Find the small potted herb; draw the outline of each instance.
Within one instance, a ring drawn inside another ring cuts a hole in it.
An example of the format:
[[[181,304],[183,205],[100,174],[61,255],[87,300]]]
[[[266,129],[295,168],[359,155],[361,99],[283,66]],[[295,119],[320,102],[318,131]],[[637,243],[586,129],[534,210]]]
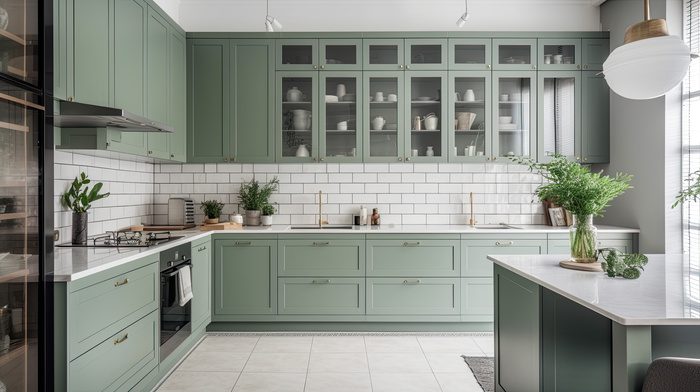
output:
[[[262,207],[261,213],[262,212],[261,222],[263,226],[271,226],[272,224],[273,218],[272,218],[276,211],[275,207],[271,204],[267,204]]]
[[[214,224],[219,223],[219,219],[221,215],[224,204],[216,200],[208,200],[201,203],[200,207],[206,217],[204,224]]]
[[[73,211],[72,220],[72,244],[79,245],[85,245],[87,242],[87,232],[88,216],[87,212],[91,207],[93,202],[107,197],[111,194],[109,192],[102,194],[99,193],[103,186],[101,182],[96,183],[91,190],[88,185],[91,181],[83,171],[80,176],[75,178],[70,187],[61,197],[61,204]]]
[[[275,176],[272,180],[262,185],[257,180],[252,179],[248,182],[241,185],[238,198],[240,203],[245,211],[245,224],[249,226],[259,226],[261,223],[260,219],[263,207],[270,204],[269,200],[273,192],[277,191],[279,186],[279,180]]]

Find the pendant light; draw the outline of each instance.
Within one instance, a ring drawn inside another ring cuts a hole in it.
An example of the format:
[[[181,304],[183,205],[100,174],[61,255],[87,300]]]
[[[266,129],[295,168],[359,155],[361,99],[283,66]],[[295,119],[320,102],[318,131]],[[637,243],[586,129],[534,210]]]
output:
[[[465,0],[465,11],[456,22],[456,24],[458,28],[462,28],[465,24],[469,17],[468,8],[468,0]]]
[[[669,36],[666,21],[662,19],[651,19],[649,0],[644,0],[644,20],[628,27],[625,33],[624,44],[613,51],[603,65],[603,73],[608,84],[615,93],[626,98],[639,100],[655,98],[664,95],[682,82],[687,73],[690,62],[695,55],[691,55],[689,48],[681,38],[676,36]]]
[[[266,9],[265,28],[267,32],[275,32],[273,31],[278,30],[282,29],[282,24],[274,17],[270,15],[269,10],[269,0],[267,0],[266,3]]]

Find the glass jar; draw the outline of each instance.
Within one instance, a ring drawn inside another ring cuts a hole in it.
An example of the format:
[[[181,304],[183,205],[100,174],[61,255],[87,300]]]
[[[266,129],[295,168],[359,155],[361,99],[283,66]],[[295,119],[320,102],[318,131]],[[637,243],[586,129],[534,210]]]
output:
[[[592,263],[597,261],[597,252],[596,248],[597,240],[597,229],[593,224],[593,215],[574,215],[574,219],[573,224],[570,228],[571,259],[576,262],[583,263]]]

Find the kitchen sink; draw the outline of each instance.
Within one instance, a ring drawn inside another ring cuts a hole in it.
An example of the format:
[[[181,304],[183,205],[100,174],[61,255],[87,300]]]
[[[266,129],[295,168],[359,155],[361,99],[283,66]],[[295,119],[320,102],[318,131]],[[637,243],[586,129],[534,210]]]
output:
[[[519,229],[519,227],[513,226],[506,224],[500,223],[502,224],[493,224],[475,225],[473,228],[477,230],[500,230],[515,229]]]
[[[353,230],[354,228],[353,226],[331,225],[324,225],[320,227],[316,225],[311,225],[307,226],[291,226],[291,229],[295,230],[300,229],[306,229],[311,230],[315,229],[330,230]]]

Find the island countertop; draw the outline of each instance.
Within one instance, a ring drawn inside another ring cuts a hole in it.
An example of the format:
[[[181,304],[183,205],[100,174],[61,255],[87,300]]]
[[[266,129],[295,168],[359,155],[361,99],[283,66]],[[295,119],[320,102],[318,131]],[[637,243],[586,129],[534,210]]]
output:
[[[567,257],[562,255],[546,255],[514,256],[488,256],[489,260],[506,269],[604,316],[622,325],[700,325],[700,262],[690,260],[686,255],[649,255],[649,262],[638,279],[609,278],[603,273],[577,271],[561,268],[558,263]]]

